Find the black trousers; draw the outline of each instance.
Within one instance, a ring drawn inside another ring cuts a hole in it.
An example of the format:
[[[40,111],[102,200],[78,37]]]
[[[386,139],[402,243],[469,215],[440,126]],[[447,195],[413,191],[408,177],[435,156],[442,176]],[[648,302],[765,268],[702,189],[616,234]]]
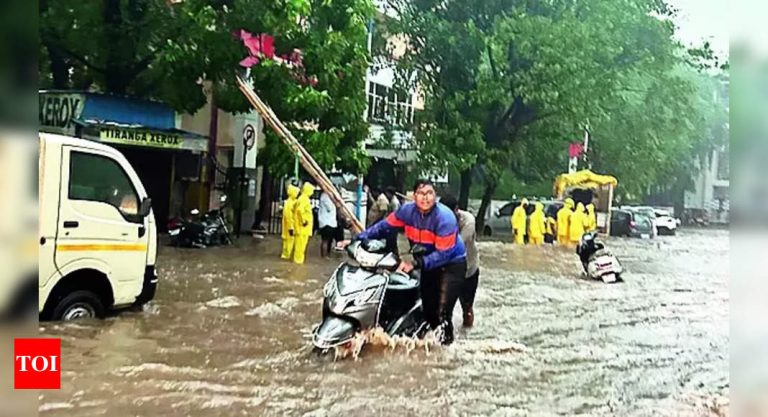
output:
[[[466,313],[467,311],[472,309],[478,285],[480,268],[471,276],[466,278],[465,279],[462,286],[462,290],[459,298],[462,311]]]
[[[441,344],[451,344],[454,338],[452,319],[452,313],[458,299],[462,292],[466,273],[466,260],[455,263],[448,264],[436,269],[422,272],[420,289],[425,319],[432,329],[442,328],[441,337]]]

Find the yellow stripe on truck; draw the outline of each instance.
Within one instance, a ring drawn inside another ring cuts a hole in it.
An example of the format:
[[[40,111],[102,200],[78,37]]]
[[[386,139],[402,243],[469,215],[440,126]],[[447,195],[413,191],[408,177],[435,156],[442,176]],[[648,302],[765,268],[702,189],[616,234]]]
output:
[[[141,244],[63,244],[61,245],[57,245],[56,249],[59,251],[147,251],[147,245]]]

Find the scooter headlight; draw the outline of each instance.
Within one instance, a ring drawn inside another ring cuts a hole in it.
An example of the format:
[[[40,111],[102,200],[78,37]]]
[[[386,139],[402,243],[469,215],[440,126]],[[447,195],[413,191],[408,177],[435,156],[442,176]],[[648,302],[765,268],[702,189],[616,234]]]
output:
[[[378,288],[370,288],[359,292],[354,299],[354,304],[358,306],[365,304],[369,302],[374,299],[377,293]]]

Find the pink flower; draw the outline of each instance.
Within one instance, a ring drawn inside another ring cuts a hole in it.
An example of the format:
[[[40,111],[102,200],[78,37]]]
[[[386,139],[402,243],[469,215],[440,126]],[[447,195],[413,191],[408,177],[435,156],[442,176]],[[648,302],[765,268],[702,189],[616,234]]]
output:
[[[289,62],[298,67],[304,66],[303,65],[303,55],[301,50],[299,49],[294,49],[291,53],[289,58]]]
[[[250,54],[257,57],[262,55],[271,60],[274,56],[274,37],[267,34],[260,34],[255,36],[245,30],[241,30],[240,37],[244,44],[249,50]]]
[[[253,37],[251,33],[242,29],[240,31],[239,39],[244,40],[250,39]]]
[[[275,49],[274,46],[274,37],[266,34],[260,34],[261,50],[265,57],[270,59],[274,58]]]
[[[239,65],[246,68],[250,68],[259,63],[259,58],[254,56],[249,56],[239,62]]]

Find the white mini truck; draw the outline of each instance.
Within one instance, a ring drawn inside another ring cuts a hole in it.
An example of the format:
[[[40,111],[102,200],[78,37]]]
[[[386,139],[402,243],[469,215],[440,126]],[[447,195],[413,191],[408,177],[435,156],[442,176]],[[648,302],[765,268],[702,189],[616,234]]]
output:
[[[157,229],[149,198],[137,174],[123,155],[113,148],[93,141],[51,134],[39,133],[39,272],[38,280],[39,312],[41,320],[68,320],[90,317],[102,317],[110,310],[142,305],[154,298],[157,284],[156,266],[157,242]]]

